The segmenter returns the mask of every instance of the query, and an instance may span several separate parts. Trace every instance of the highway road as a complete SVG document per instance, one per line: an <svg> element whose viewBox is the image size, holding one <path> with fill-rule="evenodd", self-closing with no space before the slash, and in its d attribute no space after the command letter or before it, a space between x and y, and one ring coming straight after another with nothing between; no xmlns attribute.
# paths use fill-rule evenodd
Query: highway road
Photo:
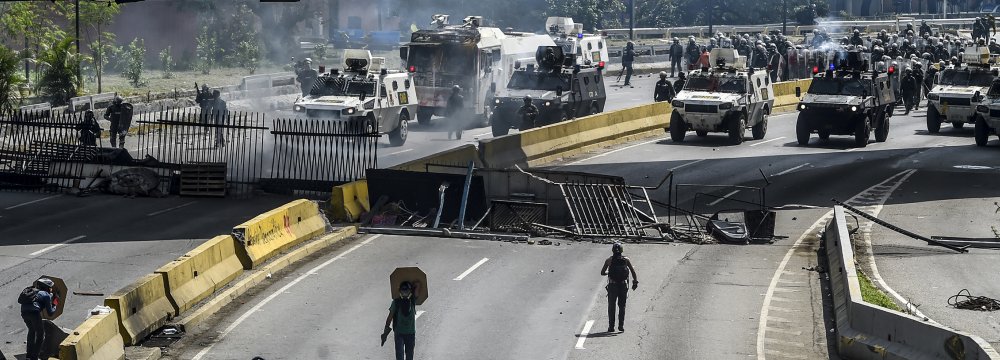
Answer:
<svg viewBox="0 0 1000 360"><path fill-rule="evenodd" d="M970 131L946 128L938 135L925 133L922 109L911 116L894 116L889 141L855 149L851 137L836 137L824 142L814 137L809 147L798 146L794 139L794 113L772 116L766 139L730 146L721 134L674 144L666 136L604 149L552 164L548 168L621 175L631 184L652 185L673 169L676 183L764 186L761 172L768 176L767 205L780 208L775 234L788 237L766 245L626 244L626 252L636 264L641 288L631 294L625 333L606 333L607 319L600 264L611 253L608 245L558 240L560 246L548 246L414 237L364 236L297 268L236 308L219 315L212 324L187 334L193 340L167 351L172 359L293 358L390 358L391 344L381 348L376 344L389 301L387 276L396 266L420 266L428 273L431 295L418 317L417 358L637 359L830 359L827 338L831 324L821 274L815 273L818 233L834 197L859 206L924 206L928 209L948 197L937 190L944 178L955 179L969 174L963 164L998 169L996 140L989 149L974 147ZM961 259L976 264L960 265L972 274L998 259L995 254L979 253ZM736 206L730 199L698 206L707 211ZM667 192L663 190L653 193L655 200L667 201ZM921 173L936 173L929 181L917 182ZM945 259L925 266L956 266ZM927 194L916 198L898 195L905 191ZM739 191L728 198L750 198Z"/></svg>

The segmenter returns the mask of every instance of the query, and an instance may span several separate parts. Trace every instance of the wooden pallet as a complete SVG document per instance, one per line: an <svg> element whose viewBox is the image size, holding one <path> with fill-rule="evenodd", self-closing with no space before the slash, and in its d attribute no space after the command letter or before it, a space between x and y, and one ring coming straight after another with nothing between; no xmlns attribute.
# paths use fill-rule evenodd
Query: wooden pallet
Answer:
<svg viewBox="0 0 1000 360"><path fill-rule="evenodd" d="M227 186L226 180L227 168L227 163L190 163L181 165L181 172L180 187L179 191L181 196L204 196L225 197Z"/></svg>

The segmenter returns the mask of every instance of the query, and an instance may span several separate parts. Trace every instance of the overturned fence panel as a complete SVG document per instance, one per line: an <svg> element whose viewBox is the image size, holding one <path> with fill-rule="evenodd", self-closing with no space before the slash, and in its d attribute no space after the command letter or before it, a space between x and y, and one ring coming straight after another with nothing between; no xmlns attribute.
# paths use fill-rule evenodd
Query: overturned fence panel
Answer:
<svg viewBox="0 0 1000 360"><path fill-rule="evenodd" d="M265 190L278 193L306 192L329 193L334 186L364 178L366 170L377 168L377 146L380 135L373 122L311 119L275 119L272 124L270 132L273 140L272 156L269 176L262 182Z"/></svg>
<svg viewBox="0 0 1000 360"><path fill-rule="evenodd" d="M94 158L99 150L92 141L100 135L91 133L89 140L83 136L86 129L81 125L83 115L53 113L49 111L17 111L0 117L0 189L54 191L59 189L50 173L51 164L55 161L71 162L88 161Z"/></svg>

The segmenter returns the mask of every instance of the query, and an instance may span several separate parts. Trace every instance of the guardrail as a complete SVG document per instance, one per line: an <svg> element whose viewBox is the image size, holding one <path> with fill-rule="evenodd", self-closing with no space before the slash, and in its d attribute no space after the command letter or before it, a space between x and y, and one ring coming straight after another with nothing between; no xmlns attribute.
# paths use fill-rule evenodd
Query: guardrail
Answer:
<svg viewBox="0 0 1000 360"><path fill-rule="evenodd" d="M808 25L788 24L787 28L791 35L802 35L806 32L810 32L818 28L828 29L833 28L839 28L848 29L852 27L864 28L873 31L896 28L896 27L905 28L906 24L912 24L916 29L922 21L926 21L928 25L939 27L971 27L975 18L939 19L918 19L908 18L896 20L858 20L826 21L821 25ZM686 27L658 28L637 28L633 29L637 39L649 39L678 37L692 35L703 37L708 36L708 26L690 26ZM773 30L781 30L783 24L746 25L713 25L713 32L729 33L766 33ZM601 29L597 32L605 32L610 35L612 34L629 36L629 29L616 29Z"/></svg>
<svg viewBox="0 0 1000 360"><path fill-rule="evenodd" d="M981 338L927 322L919 318L866 303L862 298L853 250L844 210L841 206L835 206L833 220L827 225L823 239L828 260L828 270L832 292L837 334L837 351L843 357L857 360L910 359L957 359L1000 360L1000 354Z"/></svg>
<svg viewBox="0 0 1000 360"><path fill-rule="evenodd" d="M103 93L78 97L70 98L68 105L68 109L70 112L74 112L85 109L85 106L90 109L98 109L97 104L110 104L116 95L116 93Z"/></svg>
<svg viewBox="0 0 1000 360"><path fill-rule="evenodd" d="M288 72L283 72L281 73L264 74L247 76L242 79L239 88L241 90L253 90L266 89L288 85L293 85L296 77L294 73Z"/></svg>

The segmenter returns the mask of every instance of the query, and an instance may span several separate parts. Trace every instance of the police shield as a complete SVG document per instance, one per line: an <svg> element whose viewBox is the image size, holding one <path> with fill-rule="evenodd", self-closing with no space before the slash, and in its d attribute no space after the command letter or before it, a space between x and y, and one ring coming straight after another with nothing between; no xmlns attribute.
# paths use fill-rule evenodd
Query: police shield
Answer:
<svg viewBox="0 0 1000 360"><path fill-rule="evenodd" d="M53 320L59 317L63 312L68 294L67 287L63 279L51 276L42 276L38 279L47 278L53 281L54 285L52 290L53 298L53 304L56 308L56 311L50 315L46 312L42 311L43 319L49 320Z"/></svg>
<svg viewBox="0 0 1000 360"><path fill-rule="evenodd" d="M390 276L390 285L391 295L394 300L400 297L399 291L399 287L402 282L407 281L411 283L419 282L419 288L417 293L416 302L417 305L422 305L428 297L429 289L426 275L422 270L417 267L399 267L394 270Z"/></svg>

